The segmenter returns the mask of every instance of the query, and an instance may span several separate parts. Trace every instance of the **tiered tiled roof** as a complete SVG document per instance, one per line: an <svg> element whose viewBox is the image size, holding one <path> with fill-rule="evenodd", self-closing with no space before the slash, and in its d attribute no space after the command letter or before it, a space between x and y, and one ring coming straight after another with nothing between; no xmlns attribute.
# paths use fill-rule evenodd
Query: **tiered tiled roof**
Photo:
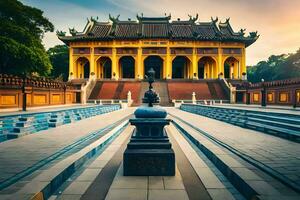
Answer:
<svg viewBox="0 0 300 200"><path fill-rule="evenodd" d="M249 85L249 87L250 89L261 88L264 86L268 88L271 87L287 86L292 85L296 85L300 84L300 78L293 78L289 79L279 80L264 82L254 83Z"/></svg>
<svg viewBox="0 0 300 200"><path fill-rule="evenodd" d="M218 18L210 20L212 22L197 22L198 16L194 17L190 17L190 19L186 21L182 21L179 19L176 21L171 21L171 16L161 17L156 18L150 17L137 16L137 21L127 20L129 21L120 21L118 17L109 16L110 20L109 22L99 22L92 18L87 20L88 22L83 32L79 33L72 29L70 31L73 36L65 36L65 32L58 32L57 34L60 40L61 40L67 44L73 41L92 41L115 40L119 40L150 39L159 39L182 40L203 41L207 40L212 41L224 41L241 42L248 46L255 42L258 38L257 32L250 32L249 36L245 36L244 30L242 29L238 32L234 32L229 22L229 17L224 23L220 22L217 26Z"/></svg>

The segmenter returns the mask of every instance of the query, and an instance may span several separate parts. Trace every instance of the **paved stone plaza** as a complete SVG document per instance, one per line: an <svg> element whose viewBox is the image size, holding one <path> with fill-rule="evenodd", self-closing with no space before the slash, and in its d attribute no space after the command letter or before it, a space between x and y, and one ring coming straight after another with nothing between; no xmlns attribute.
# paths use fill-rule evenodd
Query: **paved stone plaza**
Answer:
<svg viewBox="0 0 300 200"><path fill-rule="evenodd" d="M167 117L174 121L165 128L175 151L176 165L176 176L123 176L123 153L128 143L134 127L128 124L128 119L133 117L134 108L127 108L84 119L54 128L42 131L0 143L0 184L1 188L0 199L110 199L170 199L174 200L191 199L249 199L253 198L264 199L299 199L300 171L300 150L299 143L258 131L247 129L217 120L186 112L179 109L170 107L166 109L169 115ZM286 113L300 115L296 111L280 110L280 112ZM277 111L274 107L273 112Z"/></svg>

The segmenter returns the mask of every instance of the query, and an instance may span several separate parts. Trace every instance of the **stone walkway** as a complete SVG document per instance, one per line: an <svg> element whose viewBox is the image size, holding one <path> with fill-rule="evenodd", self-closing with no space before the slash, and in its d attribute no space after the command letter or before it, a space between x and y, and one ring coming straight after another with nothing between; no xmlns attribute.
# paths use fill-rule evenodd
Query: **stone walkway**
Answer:
<svg viewBox="0 0 300 200"><path fill-rule="evenodd" d="M300 183L300 147L299 143L292 142L278 137L247 129L245 129L212 119L183 111L173 108L167 108L168 112L182 119L208 133L219 140L233 147L243 153L251 157L278 172L299 185Z"/></svg>
<svg viewBox="0 0 300 200"><path fill-rule="evenodd" d="M123 171L123 166L121 165L116 175L108 193L105 200L118 200L122 199L139 200L187 200L189 199L182 181L182 178L178 169L176 167L176 175L171 177L163 176L130 176L126 177L122 175Z"/></svg>
<svg viewBox="0 0 300 200"><path fill-rule="evenodd" d="M119 150L124 144L126 148L126 145L134 127L130 126L101 154L101 155L88 165L86 165L84 171L79 175L73 175L75 176L67 187L63 188L59 194L53 196L49 199L56 199L63 200L70 199L74 200L79 199L93 199L97 194L99 199L114 200L124 199L137 200L170 200L168 199L177 200L188 200L189 198L183 182L183 178L178 168L176 166L176 175L168 177L166 176L123 176L122 154L124 150L121 151L120 163L118 169L113 176L114 177L111 183L107 178L109 172L104 172L107 168L109 164L114 158ZM100 190L104 187L108 187L107 193ZM103 172L102 177L107 177L103 179L99 178ZM199 161L193 159L195 164ZM182 136L180 140L184 140ZM210 183L210 185L214 185L214 183ZM95 195L93 191L96 191Z"/></svg>
<svg viewBox="0 0 300 200"><path fill-rule="evenodd" d="M190 194L195 188L191 183L191 172L193 172L199 180L204 192L208 193L208 199L218 199L222 200L229 199L245 199L229 178L225 177L223 173L216 168L216 164L210 160L203 150L198 149L173 124L166 128L176 154L176 177L160 177L137 176L126 177L122 175L122 155L133 129L132 125L128 126L109 146L86 163L60 186L58 190L52 191L50 199L90 199L98 194L99 199L100 188L107 187L102 193L107 200L122 199L156 199L160 200L169 199L173 200L200 199ZM216 120L186 112L173 108L166 108L168 113L175 116L208 133L215 138L258 161L271 168L297 184L300 184L300 148L299 144L280 138L236 126ZM0 146L0 182L26 169L70 144L91 133L116 122L133 113L136 108L127 108L86 119L73 123L46 130L17 139L4 142ZM221 157L229 164L230 168L241 172L243 181L249 180L255 190L267 193L272 192L274 199L278 193L277 200L284 196L293 199L298 199L297 194L284 186L272 187L278 182L268 176L258 169L209 139L185 124L185 130L189 131L201 144L209 148L212 153ZM13 189L9 188L0 191L0 199L5 198L9 199L13 196L20 200L16 194L31 198L34 193L29 193L28 190L37 191L41 184L33 181L43 177L50 177L48 173L57 173L58 165L62 168L61 164L66 165L72 157L79 157L91 149L100 144L98 140L75 153L52 164L47 165L44 169L38 170L35 176L23 178ZM108 181L107 170L111 170L114 162L114 171L110 172L112 176ZM179 149L185 157L185 159L180 158ZM99 140L105 141L102 136ZM46 181L52 182L52 178ZM190 165L187 169L186 164Z"/></svg>
<svg viewBox="0 0 300 200"><path fill-rule="evenodd" d="M0 158L1 162L0 171L0 182L22 171L36 163L41 160L51 155L57 151L87 135L92 132L96 131L104 127L114 123L119 120L123 118L132 114L135 108L128 108L130 109L120 110L86 119L77 122L38 132L38 133L28 135L19 139L11 140L1 143L0 148Z"/></svg>

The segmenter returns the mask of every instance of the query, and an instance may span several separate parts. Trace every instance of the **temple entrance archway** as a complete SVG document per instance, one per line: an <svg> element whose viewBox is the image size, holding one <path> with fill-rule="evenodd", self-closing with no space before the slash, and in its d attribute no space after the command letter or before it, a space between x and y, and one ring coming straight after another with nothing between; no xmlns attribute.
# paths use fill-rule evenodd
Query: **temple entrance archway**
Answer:
<svg viewBox="0 0 300 200"><path fill-rule="evenodd" d="M206 56L201 58L200 58L198 62L198 77L199 79L210 78L217 78L217 66L216 62L212 57Z"/></svg>
<svg viewBox="0 0 300 200"><path fill-rule="evenodd" d="M112 62L110 58L108 57L100 57L97 61L97 65L96 72L97 78L104 79L111 79L112 75Z"/></svg>
<svg viewBox="0 0 300 200"><path fill-rule="evenodd" d="M120 78L127 78L131 79L135 78L135 59L131 56L124 56L119 59Z"/></svg>
<svg viewBox="0 0 300 200"><path fill-rule="evenodd" d="M144 74L147 75L147 73L152 67L155 72L155 79L162 79L163 77L163 59L159 56L148 56L144 61Z"/></svg>
<svg viewBox="0 0 300 200"><path fill-rule="evenodd" d="M77 78L83 78L88 79L90 75L90 64L88 59L84 57L79 57L76 61L76 72Z"/></svg>
<svg viewBox="0 0 300 200"><path fill-rule="evenodd" d="M187 79L189 78L191 62L190 61L187 57L183 56L176 56L172 62L172 78L175 79Z"/></svg>
<svg viewBox="0 0 300 200"><path fill-rule="evenodd" d="M224 78L228 78L235 79L240 78L240 73L239 60L233 57L228 57L224 62Z"/></svg>
<svg viewBox="0 0 300 200"><path fill-rule="evenodd" d="M224 78L230 78L231 77L230 74L230 65L229 64L225 62L224 65Z"/></svg>

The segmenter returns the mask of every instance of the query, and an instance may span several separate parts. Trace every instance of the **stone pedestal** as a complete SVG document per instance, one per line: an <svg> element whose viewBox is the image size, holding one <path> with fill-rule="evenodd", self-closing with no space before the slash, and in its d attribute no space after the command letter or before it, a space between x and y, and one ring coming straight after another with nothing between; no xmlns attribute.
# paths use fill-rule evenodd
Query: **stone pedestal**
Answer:
<svg viewBox="0 0 300 200"><path fill-rule="evenodd" d="M124 153L123 161L124 169L124 176L171 176L175 175L175 155L168 138L164 126L170 123L170 119L165 119L166 115L166 111L160 108L156 107L141 107L136 110L135 115L136 118L130 120L131 125L136 126L130 141Z"/></svg>

